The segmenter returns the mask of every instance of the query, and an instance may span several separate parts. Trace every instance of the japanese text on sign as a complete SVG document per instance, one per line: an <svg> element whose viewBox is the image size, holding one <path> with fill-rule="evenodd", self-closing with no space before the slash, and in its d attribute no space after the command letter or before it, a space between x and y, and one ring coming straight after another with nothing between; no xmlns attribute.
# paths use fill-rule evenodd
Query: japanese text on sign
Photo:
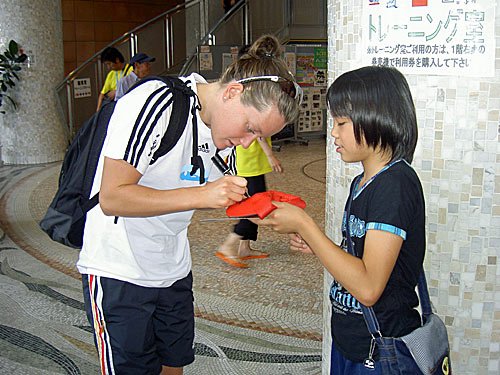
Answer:
<svg viewBox="0 0 500 375"><path fill-rule="evenodd" d="M494 76L495 48L494 30L495 14L495 2L489 0L363 0L363 50L362 57L364 65L380 65L396 67L404 73L412 74L455 75L481 77Z"/></svg>
<svg viewBox="0 0 500 375"><path fill-rule="evenodd" d="M91 95L91 87L90 78L80 78L74 80L74 98L79 98L90 97Z"/></svg>

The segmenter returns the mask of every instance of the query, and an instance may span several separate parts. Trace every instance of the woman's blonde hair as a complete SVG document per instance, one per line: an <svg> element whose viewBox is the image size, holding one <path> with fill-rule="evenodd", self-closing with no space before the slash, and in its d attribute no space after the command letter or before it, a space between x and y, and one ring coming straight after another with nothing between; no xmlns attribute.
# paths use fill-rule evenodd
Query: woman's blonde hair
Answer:
<svg viewBox="0 0 500 375"><path fill-rule="evenodd" d="M272 35L263 35L258 39L234 62L229 66L220 79L221 84L226 84L234 80L238 80L251 77L275 75L290 81L295 81L294 77L289 71L285 62L282 57L282 49L280 44L276 37ZM295 122L298 117L299 111L299 102L291 97L282 90L279 84L269 81L254 81L243 84L245 88L241 96L241 102L245 105L252 106L259 111L264 111L275 103L280 113L284 118L287 124Z"/></svg>

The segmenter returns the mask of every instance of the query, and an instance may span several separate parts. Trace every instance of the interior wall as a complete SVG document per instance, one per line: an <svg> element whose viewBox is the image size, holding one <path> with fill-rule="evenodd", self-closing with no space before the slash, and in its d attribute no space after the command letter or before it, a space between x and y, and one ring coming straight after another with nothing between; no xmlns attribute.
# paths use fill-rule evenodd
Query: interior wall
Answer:
<svg viewBox="0 0 500 375"><path fill-rule="evenodd" d="M64 51L64 75L66 75L111 42L128 31L183 2L182 0L109 0L105 1L89 0L85 1L77 0L61 0L62 6L63 37Z"/></svg>
<svg viewBox="0 0 500 375"><path fill-rule="evenodd" d="M496 53L495 58L495 76L478 78L455 76L423 75L407 74L417 111L419 138L413 165L422 182L426 203L427 252L424 264L432 303L448 329L454 374L500 374L500 368L500 176L500 0L496 0L495 29ZM328 83L344 72L361 67L360 47L363 33L368 32L362 25L363 0L328 0ZM361 171L359 165L347 165L337 156L330 136L327 148L327 179L326 222L327 234L339 244L343 210L352 178ZM326 273L324 288L324 374L329 373L330 330L328 293L331 276ZM332 118L327 123L331 132Z"/></svg>

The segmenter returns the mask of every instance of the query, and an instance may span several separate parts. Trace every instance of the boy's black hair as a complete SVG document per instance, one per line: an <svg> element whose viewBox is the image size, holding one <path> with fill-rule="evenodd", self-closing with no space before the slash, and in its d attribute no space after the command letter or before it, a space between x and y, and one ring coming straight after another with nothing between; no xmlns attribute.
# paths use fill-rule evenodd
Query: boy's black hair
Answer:
<svg viewBox="0 0 500 375"><path fill-rule="evenodd" d="M101 61L104 62L108 61L114 63L115 63L117 58L122 64L124 62L124 58L121 52L117 49L113 47L106 47L101 54Z"/></svg>
<svg viewBox="0 0 500 375"><path fill-rule="evenodd" d="M396 68L373 66L370 66L347 72L338 77L328 89L327 97L329 109L333 117L349 117L353 123L355 139L359 145L362 141L363 136L367 145L375 148L380 145L382 152L390 152L392 161L402 158L411 164L417 141L418 133L415 108L409 86L404 76Z"/></svg>

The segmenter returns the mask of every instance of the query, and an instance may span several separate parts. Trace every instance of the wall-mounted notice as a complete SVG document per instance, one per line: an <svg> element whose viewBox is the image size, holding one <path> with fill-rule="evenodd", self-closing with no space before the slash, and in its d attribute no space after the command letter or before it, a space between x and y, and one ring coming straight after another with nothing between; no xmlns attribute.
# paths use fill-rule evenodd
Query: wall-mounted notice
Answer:
<svg viewBox="0 0 500 375"><path fill-rule="evenodd" d="M199 55L199 69L202 71L209 70L213 70L213 62L212 53L210 52L201 52Z"/></svg>
<svg viewBox="0 0 500 375"><path fill-rule="evenodd" d="M323 116L326 115L325 109L326 97L326 86L322 87L304 87L304 96L301 105L297 127L298 132L307 132L322 131L324 121Z"/></svg>
<svg viewBox="0 0 500 375"><path fill-rule="evenodd" d="M78 98L89 97L91 96L91 87L90 78L78 78L80 79L75 79L73 83L74 93L74 98Z"/></svg>
<svg viewBox="0 0 500 375"><path fill-rule="evenodd" d="M407 74L453 75L479 77L494 77L495 61L495 1L485 0L363 0L362 60L364 65L381 65L395 67Z"/></svg>
<svg viewBox="0 0 500 375"><path fill-rule="evenodd" d="M289 71L294 75L296 75L296 56L295 52L285 52L284 57Z"/></svg>
<svg viewBox="0 0 500 375"><path fill-rule="evenodd" d="M237 53L236 55L232 53L222 53L222 72L225 72L229 65L235 61L236 61L237 57Z"/></svg>

